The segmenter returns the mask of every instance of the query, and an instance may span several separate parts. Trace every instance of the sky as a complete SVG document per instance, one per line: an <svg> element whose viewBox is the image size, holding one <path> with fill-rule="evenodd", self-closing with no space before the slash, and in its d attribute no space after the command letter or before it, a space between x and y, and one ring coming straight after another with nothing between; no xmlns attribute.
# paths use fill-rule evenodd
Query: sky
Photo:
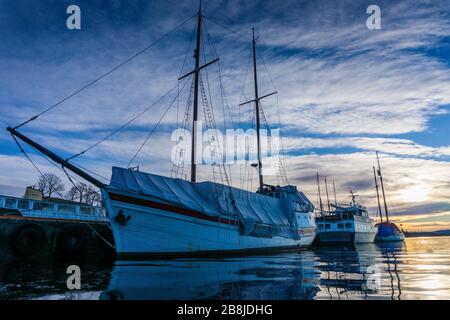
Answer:
<svg viewBox="0 0 450 320"><path fill-rule="evenodd" d="M251 28L256 28L260 95L277 90L277 94L263 100L262 107L270 127L281 129L284 164L289 180L317 204L316 172L320 172L322 192L324 175L328 179L331 199L331 181L335 182L338 202L349 202L349 191L354 189L375 219L377 215L372 166L376 165L375 151L379 151L391 219L411 230L450 229L450 113L450 3L446 1L365 1L361 0L271 1L203 1L203 13L205 17L203 63L219 57L220 61L201 72L211 95L210 103L219 129L252 127L253 107L238 104L253 97L252 71L249 67ZM69 157L85 149L151 106L149 110L127 127L72 161L107 179L111 173L111 166L127 166L156 123L161 122L133 162L140 170L170 176L172 165L170 158L175 143L170 135L182 122L192 78L178 81L179 76L192 70L194 63L192 56L197 1L158 1L70 0L12 1L0 0L0 127L15 126L61 100L113 68L177 27L161 41L96 83L21 128L22 132L64 157ZM20 151L8 132L4 130L0 134L0 194L22 196L26 186L34 184L40 175ZM233 186L256 190L256 173L238 164L229 167ZM40 171L57 173L70 189L70 183L61 171L30 148L23 146ZM74 3L81 8L81 30L68 30L66 8ZM381 30L369 30L366 25L368 5L377 4L381 10ZM210 166L199 166L200 180L212 179ZM267 183L277 183L276 177L268 176Z"/></svg>

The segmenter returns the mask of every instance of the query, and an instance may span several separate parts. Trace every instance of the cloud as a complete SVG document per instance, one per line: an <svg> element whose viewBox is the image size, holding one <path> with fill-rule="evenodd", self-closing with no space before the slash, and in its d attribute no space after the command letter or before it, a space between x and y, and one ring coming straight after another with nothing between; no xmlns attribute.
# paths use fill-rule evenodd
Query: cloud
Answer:
<svg viewBox="0 0 450 320"><path fill-rule="evenodd" d="M450 156L450 146L440 147L431 147L419 144L409 139L387 138L365 137L345 137L337 138L333 137L327 138L288 137L283 139L284 148L289 151L324 149L351 147L361 150L372 151L378 151L399 156L426 157L441 158Z"/></svg>

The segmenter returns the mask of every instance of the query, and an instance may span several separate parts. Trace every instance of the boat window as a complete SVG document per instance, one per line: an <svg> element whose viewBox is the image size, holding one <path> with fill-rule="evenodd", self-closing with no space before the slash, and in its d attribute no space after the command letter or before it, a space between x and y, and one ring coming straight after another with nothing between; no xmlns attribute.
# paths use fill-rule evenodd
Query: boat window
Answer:
<svg viewBox="0 0 450 320"><path fill-rule="evenodd" d="M80 207L80 214L92 215L94 210L92 209L94 208L88 207Z"/></svg>
<svg viewBox="0 0 450 320"><path fill-rule="evenodd" d="M345 227L347 228L351 228L352 226L352 224L350 223L345 223Z"/></svg>
<svg viewBox="0 0 450 320"><path fill-rule="evenodd" d="M5 208L9 208L11 209L15 208L16 204L16 199L8 198L6 198L5 201Z"/></svg>
<svg viewBox="0 0 450 320"><path fill-rule="evenodd" d="M28 209L29 207L29 201L27 200L18 200L18 209Z"/></svg>
<svg viewBox="0 0 450 320"><path fill-rule="evenodd" d="M60 204L58 206L58 212L63 213L70 213L75 214L76 212L76 208L75 206Z"/></svg>
<svg viewBox="0 0 450 320"><path fill-rule="evenodd" d="M41 202L34 202L33 204L33 208L34 210L49 211L53 211L54 205L49 203Z"/></svg>
<svg viewBox="0 0 450 320"><path fill-rule="evenodd" d="M325 224L325 229L330 229L330 224Z"/></svg>
<svg viewBox="0 0 450 320"><path fill-rule="evenodd" d="M340 229L344 228L344 223L338 223L338 228L340 228Z"/></svg>
<svg viewBox="0 0 450 320"><path fill-rule="evenodd" d="M323 229L324 227L324 225L320 224L319 227L319 229Z"/></svg>

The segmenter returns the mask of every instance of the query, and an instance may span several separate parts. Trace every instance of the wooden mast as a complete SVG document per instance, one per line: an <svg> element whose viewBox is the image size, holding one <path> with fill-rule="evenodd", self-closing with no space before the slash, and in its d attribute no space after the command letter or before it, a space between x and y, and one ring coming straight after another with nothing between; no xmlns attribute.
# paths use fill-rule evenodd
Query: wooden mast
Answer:
<svg viewBox="0 0 450 320"><path fill-rule="evenodd" d="M318 171L317 174L317 184L318 188L319 202L321 215L323 212L323 205L321 197L320 184Z"/></svg>
<svg viewBox="0 0 450 320"><path fill-rule="evenodd" d="M193 113L192 138L191 149L191 182L196 182L196 147L197 131L198 109L198 101L199 81L199 77L200 69L199 71L200 57L200 45L201 33L202 21L201 4L201 0L198 13L197 24L196 44L196 48L194 52L195 65L194 82L194 90Z"/></svg>
<svg viewBox="0 0 450 320"><path fill-rule="evenodd" d="M252 27L252 40L253 62L254 84L254 99L240 104L241 105L248 104L246 103L254 102L255 106L256 116L256 122L257 144L257 154L259 182L259 192L263 194L264 181L263 183L262 162L261 152L260 129L260 103L259 105L260 100L267 97L277 93L276 91L262 96L260 98L258 90L257 71L256 45L255 31Z"/></svg>
<svg viewBox="0 0 450 320"><path fill-rule="evenodd" d="M198 101L199 89L200 71L211 64L216 62L220 59L216 58L215 60L209 62L202 66L200 66L200 52L201 46L202 24L202 13L201 0L200 0L199 9L197 17L196 47L194 50L195 67L194 70L182 76L177 80L180 80L194 73L194 88L193 111L192 140L191 143L191 182L196 182L196 168L197 164L196 162L197 150L196 146L197 134L196 136L198 130L197 126L198 116Z"/></svg>
<svg viewBox="0 0 450 320"><path fill-rule="evenodd" d="M328 211L331 212L331 208L329 199L328 186L326 177L324 177L325 182L325 186L327 199Z"/></svg>
<svg viewBox="0 0 450 320"><path fill-rule="evenodd" d="M383 221L383 219L381 206L379 194L379 188L376 176L376 173L375 166L373 166L373 170L374 176L375 185L377 197L378 208L381 221L382 223Z"/></svg>
<svg viewBox="0 0 450 320"><path fill-rule="evenodd" d="M334 197L336 207L338 204L337 203L336 190L335 185L335 181L333 181L333 187Z"/></svg>
<svg viewBox="0 0 450 320"><path fill-rule="evenodd" d="M259 180L259 191L262 192L263 190L263 183L262 166L261 153L260 132L260 128L259 105L259 100L258 85L257 76L256 53L256 44L254 28L252 28L252 33L253 39L252 37L253 60L254 82L254 90L255 96L254 96L256 115L256 122L257 144L258 170Z"/></svg>
<svg viewBox="0 0 450 320"><path fill-rule="evenodd" d="M383 198L384 204L385 209L386 221L389 222L389 217L387 205L386 201L384 185L382 175L380 163L378 153L377 151L376 154L378 165L378 174L380 178L380 180L382 191Z"/></svg>

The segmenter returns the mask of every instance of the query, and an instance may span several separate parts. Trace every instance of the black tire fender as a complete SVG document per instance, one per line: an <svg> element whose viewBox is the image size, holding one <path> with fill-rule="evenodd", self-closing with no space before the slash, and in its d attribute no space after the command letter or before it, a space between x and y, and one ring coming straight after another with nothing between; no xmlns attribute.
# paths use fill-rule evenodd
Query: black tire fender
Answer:
<svg viewBox="0 0 450 320"><path fill-rule="evenodd" d="M76 226L71 226L62 229L57 236L57 247L58 251L65 253L80 253L85 250L86 236L87 236L85 231L83 228Z"/></svg>
<svg viewBox="0 0 450 320"><path fill-rule="evenodd" d="M46 242L46 236L43 228L36 224L25 224L15 229L11 235L10 244L12 251L19 255L24 256L30 256L35 254L41 251L44 246Z"/></svg>

